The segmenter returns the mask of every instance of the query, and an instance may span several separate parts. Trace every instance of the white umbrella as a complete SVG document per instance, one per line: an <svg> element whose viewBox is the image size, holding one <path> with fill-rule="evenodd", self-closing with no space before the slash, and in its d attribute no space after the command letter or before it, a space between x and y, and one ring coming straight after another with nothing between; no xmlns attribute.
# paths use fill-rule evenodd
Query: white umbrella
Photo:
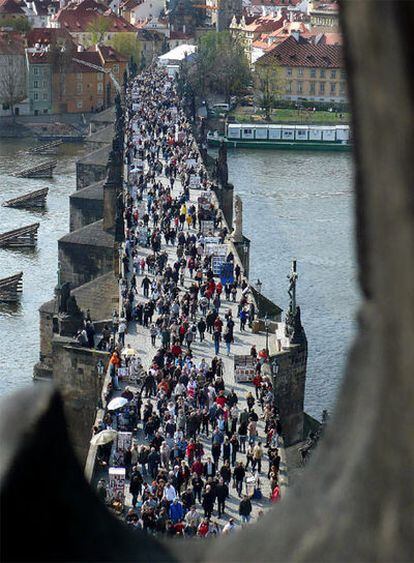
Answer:
<svg viewBox="0 0 414 563"><path fill-rule="evenodd" d="M127 398L121 397L116 397L110 401L107 407L109 411L117 410L125 406L128 402Z"/></svg>
<svg viewBox="0 0 414 563"><path fill-rule="evenodd" d="M94 435L90 441L90 444L93 445L97 446L106 444L113 441L116 437L117 435L117 431L113 429L106 429Z"/></svg>

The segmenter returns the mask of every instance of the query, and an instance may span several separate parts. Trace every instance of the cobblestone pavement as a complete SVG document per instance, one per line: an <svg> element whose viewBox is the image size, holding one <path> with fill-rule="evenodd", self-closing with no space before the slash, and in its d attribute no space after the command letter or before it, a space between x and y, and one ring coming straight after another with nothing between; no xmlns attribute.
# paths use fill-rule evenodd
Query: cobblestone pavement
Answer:
<svg viewBox="0 0 414 563"><path fill-rule="evenodd" d="M231 309L236 323L234 333L235 341L231 348L231 355L227 355L224 342L221 342L219 356L224 362L224 377L227 390L234 389L239 399L238 405L241 410L247 407L245 396L248 391L254 391L252 384L234 383L233 354L249 354L251 346L255 343L258 350L265 348L265 334L253 334L249 328L241 333L237 319L237 304L223 299L219 314L223 315L226 310ZM130 322L124 343L135 349L140 358L145 370L149 367L156 350L161 344L157 336L156 348L151 345L149 330L135 322ZM263 497L260 501L252 499L252 522L256 519L260 510L265 510L271 507L269 499L270 489L267 473L268 463L265 454L260 477ZM231 517L235 518L237 523L241 523L238 513L239 500L236 492L230 485L230 497L226 503L226 511L220 521L217 517L217 511L213 511L213 519L218 521L222 526ZM198 339L192 345L193 354L197 362L204 358L210 362L214 355L214 345L210 335L206 332L206 340L201 343ZM279 451L282 459L279 476L282 496L285 492L287 484L287 479L285 457L282 446ZM161 251L168 251L169 263L173 264L176 259L176 246L167 245L163 244ZM135 300L143 302L147 300L142 293L141 282L143 275L136 275L138 295ZM258 403L254 408L259 415L258 429L260 438L264 438L264 421L260 418L261 408ZM202 442L205 450L205 457L210 454L211 440L201 435ZM151 248L137 247L140 256L146 256L152 253ZM197 204L197 198L200 192L192 189L190 193L191 203ZM141 424L137 437L138 444L145 443ZM181 192L181 184L177 177L174 187L174 194L176 195ZM239 452L236 459L246 462L246 455ZM127 492L126 503L127 507L131 505L131 496ZM185 287L189 287L191 280L187 275L184 282ZM164 176L160 176L156 179L166 184L167 180ZM197 508L202 515L201 505L197 502ZM248 470L247 477L254 476ZM240 290L238 290L237 301L240 296ZM246 483L242 491L246 492Z"/></svg>

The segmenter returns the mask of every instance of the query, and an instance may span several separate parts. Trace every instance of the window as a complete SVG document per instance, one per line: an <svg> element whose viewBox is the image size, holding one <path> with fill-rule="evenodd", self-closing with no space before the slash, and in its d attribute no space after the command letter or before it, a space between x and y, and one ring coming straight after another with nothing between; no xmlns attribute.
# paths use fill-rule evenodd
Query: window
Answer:
<svg viewBox="0 0 414 563"><path fill-rule="evenodd" d="M98 81L102 81L103 79L103 72L102 74L101 72L97 74L97 79Z"/></svg>
<svg viewBox="0 0 414 563"><path fill-rule="evenodd" d="M98 82L97 85L97 91L99 94L103 93L103 84L102 82Z"/></svg>
<svg viewBox="0 0 414 563"><path fill-rule="evenodd" d="M97 103L98 107L99 107L103 106L103 100L102 98L98 98Z"/></svg>
<svg viewBox="0 0 414 563"><path fill-rule="evenodd" d="M119 64L114 64L116 65L113 65L112 69L114 73L119 73Z"/></svg>
<svg viewBox="0 0 414 563"><path fill-rule="evenodd" d="M34 88L38 88L38 80L34 80L33 85Z"/></svg>
<svg viewBox="0 0 414 563"><path fill-rule="evenodd" d="M288 82L286 85L286 91L287 93L291 93L292 91L292 82Z"/></svg>
<svg viewBox="0 0 414 563"><path fill-rule="evenodd" d="M311 68L310 71L310 75L312 78L316 78L316 70L315 68Z"/></svg>
<svg viewBox="0 0 414 563"><path fill-rule="evenodd" d="M336 83L330 83L330 94L332 95L336 95Z"/></svg>
<svg viewBox="0 0 414 563"><path fill-rule="evenodd" d="M321 83L323 82L319 83L319 94L322 95L325 93L325 83Z"/></svg>
<svg viewBox="0 0 414 563"><path fill-rule="evenodd" d="M320 78L325 78L325 69L320 69Z"/></svg>
<svg viewBox="0 0 414 563"><path fill-rule="evenodd" d="M335 69L334 69L332 70L331 71L331 79L336 79L336 74L337 74Z"/></svg>
<svg viewBox="0 0 414 563"><path fill-rule="evenodd" d="M303 70L304 69L300 68L298 70L298 76L302 77L303 75Z"/></svg>
<svg viewBox="0 0 414 563"><path fill-rule="evenodd" d="M341 70L341 79L344 79L342 80L346 79L346 74L345 70Z"/></svg>
<svg viewBox="0 0 414 563"><path fill-rule="evenodd" d="M42 82L42 88L46 88L47 86L47 82L48 81L44 80Z"/></svg>
<svg viewBox="0 0 414 563"><path fill-rule="evenodd" d="M76 79L78 80L82 80L83 78L83 74L81 73L77 73L76 75Z"/></svg>
<svg viewBox="0 0 414 563"><path fill-rule="evenodd" d="M78 100L76 104L77 109L82 109L83 105L83 101L82 100Z"/></svg>
<svg viewBox="0 0 414 563"><path fill-rule="evenodd" d="M83 90L83 86L81 82L77 82L77 86L76 88L77 94L81 94Z"/></svg>
<svg viewBox="0 0 414 563"><path fill-rule="evenodd" d="M39 96L38 92L34 92L33 98L36 102L39 98Z"/></svg>
<svg viewBox="0 0 414 563"><path fill-rule="evenodd" d="M340 95L345 95L346 91L346 84L345 82L341 82L339 86L339 91Z"/></svg>
<svg viewBox="0 0 414 563"><path fill-rule="evenodd" d="M33 73L34 75L38 75L39 73L39 69L36 67L33 68Z"/></svg>
<svg viewBox="0 0 414 563"><path fill-rule="evenodd" d="M298 81L297 84L297 94L302 94L303 92L303 83L302 81Z"/></svg>
<svg viewBox="0 0 414 563"><path fill-rule="evenodd" d="M42 97L44 101L47 101L48 97L47 93L43 93L43 96Z"/></svg>
<svg viewBox="0 0 414 563"><path fill-rule="evenodd" d="M286 71L287 76L292 76L292 68L287 68Z"/></svg>
<svg viewBox="0 0 414 563"><path fill-rule="evenodd" d="M311 95L315 95L315 82L311 82L310 85L310 89L309 91Z"/></svg>

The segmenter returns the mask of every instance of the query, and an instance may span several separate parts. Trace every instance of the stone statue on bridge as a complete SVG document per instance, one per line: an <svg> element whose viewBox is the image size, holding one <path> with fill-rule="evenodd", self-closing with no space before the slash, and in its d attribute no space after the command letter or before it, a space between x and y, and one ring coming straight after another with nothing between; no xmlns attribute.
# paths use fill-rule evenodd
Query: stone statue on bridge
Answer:
<svg viewBox="0 0 414 563"><path fill-rule="evenodd" d="M216 163L217 179L222 186L225 187L228 185L228 175L227 152L227 148L223 141L220 144L218 157Z"/></svg>
<svg viewBox="0 0 414 563"><path fill-rule="evenodd" d="M231 234L231 237L234 242L241 242L243 239L242 218L243 206L242 201L239 195L236 195L234 199L234 211L233 226L233 230Z"/></svg>

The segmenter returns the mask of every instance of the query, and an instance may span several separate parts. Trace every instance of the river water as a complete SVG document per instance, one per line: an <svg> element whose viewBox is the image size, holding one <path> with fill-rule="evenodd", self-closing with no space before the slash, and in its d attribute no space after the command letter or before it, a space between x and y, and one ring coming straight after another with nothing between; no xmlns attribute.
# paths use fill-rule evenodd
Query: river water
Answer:
<svg viewBox="0 0 414 563"><path fill-rule="evenodd" d="M354 320L358 299L352 231L353 225L352 169L351 158L348 154L238 150L229 152L229 166L230 178L244 202L244 232L251 240L251 280L261 278L262 292L286 310L287 302L287 276L293 256L298 260L298 298L309 343L309 357L305 408L313 415L318 416L323 408L332 408L343 371L346 352L354 331ZM68 231L68 197L75 189L75 161L82 149L82 145L62 145L54 179L22 179L9 176L16 167L38 158L16 153L30 145L28 141L0 140L0 202L44 186L49 186L47 210L38 212L0 207L1 232L40 221L37 249L28 251L0 249L0 278L24 270L23 293L20 305L0 305L0 335L5 357L0 368L0 394L7 393L31 382L33 366L39 358L39 305L52 298L57 279L57 240Z"/></svg>
<svg viewBox="0 0 414 563"><path fill-rule="evenodd" d="M293 257L298 261L297 301L301 308L302 320L308 338L309 352L305 406L309 413L319 418L323 409L332 410L343 373L347 351L355 331L355 316L359 298L356 280L356 261L354 249L353 224L352 155L344 153L256 150L240 149L228 151L229 177L243 201L243 233L251 239L250 280L262 280L262 292L285 310L288 306L287 279Z"/></svg>
<svg viewBox="0 0 414 563"><path fill-rule="evenodd" d="M9 175L17 168L50 157L42 156L33 156L17 153L33 145L33 141L0 139L0 204L5 200L48 186L49 190L46 210L37 211L0 207L0 233L26 225L39 222L38 241L37 248L24 250L0 249L0 279L23 270L23 293L19 304L0 304L0 337L3 348L3 360L0 366L0 394L5 394L17 388L31 383L33 368L39 357L39 322L38 307L53 296L53 290L57 281L57 239L68 232L69 194L75 191L75 160L82 149L82 145L62 145L59 149L58 163L53 179L34 179L16 178Z"/></svg>

